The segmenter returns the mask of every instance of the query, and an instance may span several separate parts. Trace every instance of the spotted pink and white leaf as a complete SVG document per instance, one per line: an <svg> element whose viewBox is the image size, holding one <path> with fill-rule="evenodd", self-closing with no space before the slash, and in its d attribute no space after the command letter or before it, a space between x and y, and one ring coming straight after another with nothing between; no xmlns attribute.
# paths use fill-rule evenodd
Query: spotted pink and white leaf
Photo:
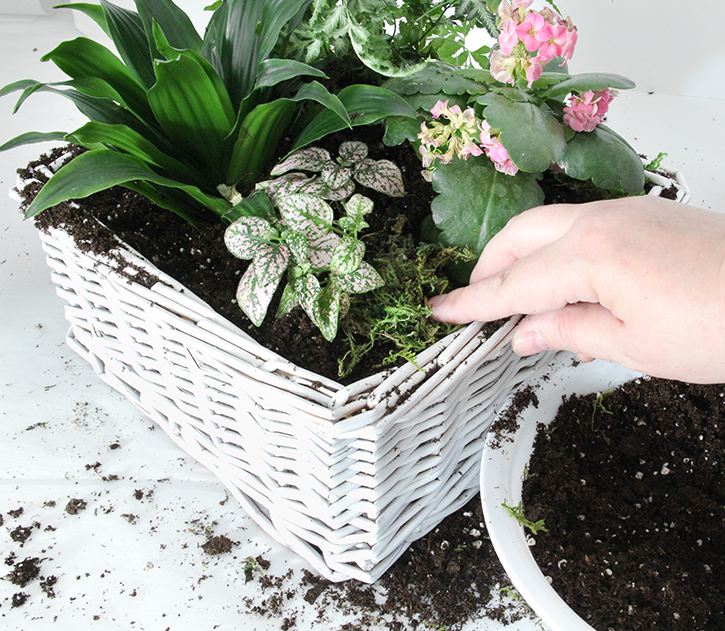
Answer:
<svg viewBox="0 0 725 631"><path fill-rule="evenodd" d="M353 174L352 168L332 162L331 163L324 165L321 170L321 179L332 189L338 189L345 186L351 181Z"/></svg>
<svg viewBox="0 0 725 631"><path fill-rule="evenodd" d="M357 222L361 220L364 215L369 214L373 208L373 202L368 198L359 194L354 194L344 205L346 212L346 216L353 219Z"/></svg>
<svg viewBox="0 0 725 631"><path fill-rule="evenodd" d="M401 172L397 165L388 160L380 160L378 161L367 159L356 164L353 176L357 183L392 197L401 197L405 195L405 190Z"/></svg>
<svg viewBox="0 0 725 631"><path fill-rule="evenodd" d="M313 269L321 271L329 268L335 249L340 241L340 237L334 233L328 233L319 238L308 242L308 257Z"/></svg>
<svg viewBox="0 0 725 631"><path fill-rule="evenodd" d="M235 256L242 259L252 259L260 245L267 244L279 236L278 232L267 220L257 217L242 217L233 223L226 229L224 237L226 248Z"/></svg>
<svg viewBox="0 0 725 631"><path fill-rule="evenodd" d="M278 205L281 214L287 226L294 231L302 232L311 240L319 238L332 231L332 222L334 218L334 211L324 200L312 195L301 193L288 195L279 198Z"/></svg>
<svg viewBox="0 0 725 631"><path fill-rule="evenodd" d="M311 274L306 274L296 278L294 282L297 299L300 305L311 319L315 325L319 327L320 319L320 311L319 298L322 291L321 285L319 279L315 276Z"/></svg>
<svg viewBox="0 0 725 631"><path fill-rule="evenodd" d="M336 335L338 326L340 309L341 293L334 284L330 284L324 288L319 298L319 321L317 324L326 340L332 342Z"/></svg>
<svg viewBox="0 0 725 631"><path fill-rule="evenodd" d="M347 164L354 164L363 160L368 157L368 148L365 143L358 141L348 141L342 143L339 147L338 151L340 159Z"/></svg>
<svg viewBox="0 0 725 631"><path fill-rule="evenodd" d="M298 231L291 231L286 234L284 238L290 249L298 265L302 265L309 262L308 241L307 237L302 233Z"/></svg>
<svg viewBox="0 0 725 631"><path fill-rule="evenodd" d="M317 182L318 187L323 185L319 182L319 178L315 176L311 177L298 172L287 173L275 179L263 181L256 184L255 191L264 190L273 204L277 205L279 197L300 192L308 192L313 193L316 191L307 189L313 184Z"/></svg>
<svg viewBox="0 0 725 631"><path fill-rule="evenodd" d="M254 267L250 266L242 277L238 286L236 295L238 304L255 326L261 326L266 314L269 305L279 282L271 282L264 285L260 285Z"/></svg>
<svg viewBox="0 0 725 631"><path fill-rule="evenodd" d="M324 164L332 162L331 154L324 149L316 147L310 147L296 152L292 154L273 168L270 174L274 176L283 174L293 170L302 170L319 172Z"/></svg>
<svg viewBox="0 0 725 631"><path fill-rule="evenodd" d="M285 287L282 294L276 315L279 318L289 313L299 304L297 294L294 287L294 281L289 281Z"/></svg>
<svg viewBox="0 0 725 631"><path fill-rule="evenodd" d="M355 184L351 179L343 186L339 188L331 188L324 184L322 189L322 186L318 195L324 199L332 201L341 201L346 199L354 193L355 189Z"/></svg>
<svg viewBox="0 0 725 631"><path fill-rule="evenodd" d="M347 236L342 238L333 253L330 263L330 268L333 273L345 275L354 272L362 263L365 251L365 247L362 242L350 236Z"/></svg>
<svg viewBox="0 0 725 631"><path fill-rule="evenodd" d="M384 282L382 278L376 270L364 260L357 269L353 273L338 275L334 275L334 281L338 288L342 291L359 294L368 292L383 286Z"/></svg>
<svg viewBox="0 0 725 631"><path fill-rule="evenodd" d="M284 271L288 267L291 256L290 248L283 244L277 245L265 244L259 246L255 254L252 264L257 280L257 285L262 287L272 283L278 283L279 279Z"/></svg>

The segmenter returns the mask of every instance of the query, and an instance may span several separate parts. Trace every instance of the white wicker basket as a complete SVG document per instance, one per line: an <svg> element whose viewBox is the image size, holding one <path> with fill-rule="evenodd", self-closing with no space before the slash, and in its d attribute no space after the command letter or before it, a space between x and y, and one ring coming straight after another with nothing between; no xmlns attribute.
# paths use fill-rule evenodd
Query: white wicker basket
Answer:
<svg viewBox="0 0 725 631"><path fill-rule="evenodd" d="M40 235L59 295L68 303L65 313L71 325L67 343L91 364L99 376L155 421L182 449L213 471L264 530L307 560L319 573L331 580L375 581L410 545L478 493L481 453L488 427L507 396L521 383L546 369L553 356L549 353L525 359L512 354L509 342L517 319L511 319L487 340L476 322L429 347L416 359L420 370L409 364L345 386L300 368L263 347L190 292L119 241L119 249L131 269L144 269L160 279L150 290L117 271L118 262L81 252L67 233L57 229Z"/></svg>

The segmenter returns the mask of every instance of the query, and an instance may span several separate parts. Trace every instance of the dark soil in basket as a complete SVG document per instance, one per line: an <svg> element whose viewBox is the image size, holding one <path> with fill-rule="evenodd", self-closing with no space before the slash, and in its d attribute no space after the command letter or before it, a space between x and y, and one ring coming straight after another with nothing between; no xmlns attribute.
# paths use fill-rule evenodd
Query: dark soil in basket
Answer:
<svg viewBox="0 0 725 631"><path fill-rule="evenodd" d="M524 488L523 502L528 520L544 520L548 533L538 532L532 551L540 567L566 602L597 631L651 629L693 631L725 629L725 386L692 385L643 377L599 398L595 395L565 399L553 424L539 432Z"/></svg>

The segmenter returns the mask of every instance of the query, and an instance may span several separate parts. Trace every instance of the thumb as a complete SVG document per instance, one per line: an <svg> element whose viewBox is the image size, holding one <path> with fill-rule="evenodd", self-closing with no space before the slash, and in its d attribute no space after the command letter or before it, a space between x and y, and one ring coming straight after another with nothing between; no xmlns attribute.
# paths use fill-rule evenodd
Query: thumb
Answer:
<svg viewBox="0 0 725 631"><path fill-rule="evenodd" d="M551 312L529 316L522 320L514 334L512 341L512 347L515 353L526 356L547 350L563 350L576 353L583 362L595 358L619 361L621 357L619 341L623 332L624 324L607 309L598 304L584 303L576 303Z"/></svg>

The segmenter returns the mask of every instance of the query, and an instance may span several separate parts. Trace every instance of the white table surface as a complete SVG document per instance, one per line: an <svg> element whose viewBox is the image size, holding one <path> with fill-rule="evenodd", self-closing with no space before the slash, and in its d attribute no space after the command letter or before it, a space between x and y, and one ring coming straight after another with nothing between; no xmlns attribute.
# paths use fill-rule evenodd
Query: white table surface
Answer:
<svg viewBox="0 0 725 631"><path fill-rule="evenodd" d="M281 619L268 620L248 611L245 597L259 604L266 598L257 581L244 585L243 559L263 554L272 564L268 574L281 577L291 568L298 581L306 564L265 535L227 494L215 477L186 456L129 403L97 378L90 367L66 347L62 301L55 294L34 227L21 219L16 205L3 193L15 184L15 170L51 147L35 145L0 154L0 513L5 519L0 531L0 560L14 551L18 559L40 557L42 575L57 575L56 599L46 598L36 581L21 589L31 596L26 606L10 608L10 598L19 588L0 580L0 627L7 630L74 629L280 629ZM613 102L608 123L642 152L654 157L661 151L668 152L667 164L684 172L693 192L692 203L706 208L725 209L725 196L719 182L723 160L725 101L629 91ZM0 15L0 86L22 78L50 80L63 78L54 67L39 58L60 42L78 35L68 11L28 22ZM60 97L36 94L11 118L14 97L0 98L0 142L26 130L72 130L84 122L73 106ZM297 629L337 629L355 618L331 607L324 622L314 622L319 611L296 596L284 605L297 615ZM208 532L223 534L240 543L233 553L212 557L200 550ZM18 525L27 526L40 523L22 549L8 535ZM89 507L74 517L63 510L71 498L84 498ZM505 628L487 620L465 628L486 631ZM530 621L506 628L526 631L542 627ZM23 507L23 515L14 519L7 512ZM133 497L136 489L144 492L142 500ZM117 475L118 481L102 480Z"/></svg>

